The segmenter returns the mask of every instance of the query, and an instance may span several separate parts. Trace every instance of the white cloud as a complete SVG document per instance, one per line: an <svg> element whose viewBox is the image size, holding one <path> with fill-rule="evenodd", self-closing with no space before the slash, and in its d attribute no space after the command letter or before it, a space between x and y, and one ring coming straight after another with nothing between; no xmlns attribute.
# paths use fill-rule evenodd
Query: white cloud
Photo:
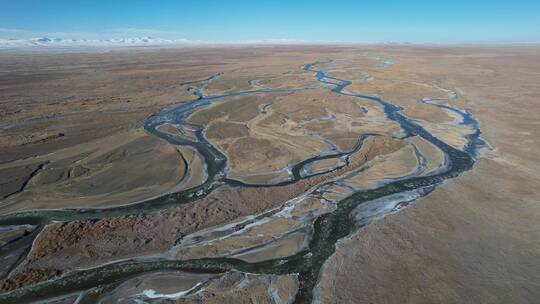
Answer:
<svg viewBox="0 0 540 304"><path fill-rule="evenodd" d="M179 32L171 31L166 31L149 28L134 28L130 27L122 28L106 29L93 32L81 31L35 31L13 28L0 28L0 38L7 38L24 39L42 37L46 37L70 39L109 39L126 38L145 37L149 36L154 37L172 39L177 39L182 38L183 34Z"/></svg>
<svg viewBox="0 0 540 304"><path fill-rule="evenodd" d="M133 34L151 36L164 36L175 35L177 36L181 34L181 33L174 31L165 31L156 29L146 28L114 28L116 29L111 29L104 31L119 34Z"/></svg>
<svg viewBox="0 0 540 304"><path fill-rule="evenodd" d="M33 37L50 37L54 38L75 39L98 39L102 36L100 34L92 32L75 32L68 31L64 32L35 32L33 33Z"/></svg>
<svg viewBox="0 0 540 304"><path fill-rule="evenodd" d="M0 28L0 32L5 33L28 33L29 31L21 29L11 28Z"/></svg>

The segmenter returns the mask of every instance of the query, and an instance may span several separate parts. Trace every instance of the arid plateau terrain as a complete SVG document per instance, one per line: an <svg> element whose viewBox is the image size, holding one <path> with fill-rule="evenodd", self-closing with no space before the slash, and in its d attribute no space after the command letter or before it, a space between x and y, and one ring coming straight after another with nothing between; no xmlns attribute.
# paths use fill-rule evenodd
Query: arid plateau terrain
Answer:
<svg viewBox="0 0 540 304"><path fill-rule="evenodd" d="M535 45L447 46L381 45L286 45L278 46L136 49L83 52L0 52L0 303L536 303L540 300L540 47Z"/></svg>

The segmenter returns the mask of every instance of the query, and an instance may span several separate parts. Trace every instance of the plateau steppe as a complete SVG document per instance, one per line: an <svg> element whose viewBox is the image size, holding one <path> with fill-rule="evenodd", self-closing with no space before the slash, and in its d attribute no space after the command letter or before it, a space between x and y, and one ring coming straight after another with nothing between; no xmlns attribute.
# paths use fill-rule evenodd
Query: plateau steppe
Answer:
<svg viewBox="0 0 540 304"><path fill-rule="evenodd" d="M337 45L146 49L85 53L0 53L0 275L0 303L43 301L67 303L165 302L182 303L531 303L540 297L540 153L540 113L537 96L540 92L540 46L530 45L473 46Z"/></svg>

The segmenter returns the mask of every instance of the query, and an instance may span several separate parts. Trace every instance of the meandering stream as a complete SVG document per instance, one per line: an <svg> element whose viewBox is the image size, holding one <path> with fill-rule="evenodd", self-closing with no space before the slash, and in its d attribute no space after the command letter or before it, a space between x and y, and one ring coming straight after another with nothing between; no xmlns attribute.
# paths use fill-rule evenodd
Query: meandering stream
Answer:
<svg viewBox="0 0 540 304"><path fill-rule="evenodd" d="M198 272L224 272L234 270L253 273L274 274L299 274L300 288L294 303L310 303L313 298L313 291L324 262L334 253L336 242L383 215L395 212L404 206L427 194L447 179L456 177L473 167L478 150L487 145L480 136L480 131L477 123L470 111L463 111L444 104L435 103L430 99L424 99L423 102L452 111L462 118L461 124L470 126L475 132L467 136L468 143L463 151L456 149L431 134L418 123L400 114L402 108L376 97L348 92L347 88L352 81L329 76L327 70L317 69L317 65L332 61L322 61L302 66L303 70L313 73L319 82L331 87L331 91L337 94L364 99L380 104L389 119L399 124L407 136L420 136L444 152L447 162L444 169L427 176L416 174L392 181L374 189L359 191L339 202L334 210L317 218L314 225L314 233L308 248L292 256L262 262L250 263L232 258L208 258L185 261L176 261L161 259L142 259L107 265L71 273L58 279L23 288L0 296L0 301L7 303L43 298L64 292L87 289L99 285L112 283L132 275L155 270L180 270ZM167 194L158 198L120 207L100 210L96 209L58 210L23 212L0 217L0 225L32 224L41 227L52 221L65 221L100 218L154 211L192 201L204 196L224 184L256 187L269 185L249 185L235 180L227 179L225 171L227 158L205 138L202 127L188 123L187 118L196 110L236 96L305 90L310 88L290 89L263 89L217 96L207 96L203 94L204 85L220 76L214 75L200 83L195 92L199 100L171 107L153 115L146 120L143 126L148 132L175 145L188 145L195 148L206 162L207 178L203 184L191 189ZM292 178L278 185L293 183L309 176L301 171L315 161L328 158L344 158L359 150L368 134L360 136L357 146L352 151L331 153L306 159L291 167ZM176 136L159 130L160 126L167 123L191 131L195 137ZM40 227L26 241L32 241ZM386 67L392 62L384 60L382 67Z"/></svg>

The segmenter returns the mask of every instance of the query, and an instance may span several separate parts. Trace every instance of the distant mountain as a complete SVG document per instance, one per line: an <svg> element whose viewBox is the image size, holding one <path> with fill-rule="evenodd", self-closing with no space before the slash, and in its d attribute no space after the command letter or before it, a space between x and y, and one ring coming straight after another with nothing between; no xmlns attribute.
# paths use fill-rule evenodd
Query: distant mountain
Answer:
<svg viewBox="0 0 540 304"><path fill-rule="evenodd" d="M85 49L103 50L126 47L151 47L174 46L208 46L231 45L272 45L307 44L343 44L348 42L336 41L309 41L285 39L242 40L236 41L206 41L182 39L171 40L151 37L127 38L105 39L69 39L45 37L40 38L24 39L0 39L0 50L38 50L36 51L49 50L55 51L58 50L77 50Z"/></svg>
<svg viewBox="0 0 540 304"><path fill-rule="evenodd" d="M66 39L60 38L40 37L42 38L22 39L0 39L0 49L21 48L44 48L48 47L53 48L84 47L112 47L135 46L161 46L177 44L191 44L195 43L188 40L170 40L150 37L130 38L106 39Z"/></svg>

